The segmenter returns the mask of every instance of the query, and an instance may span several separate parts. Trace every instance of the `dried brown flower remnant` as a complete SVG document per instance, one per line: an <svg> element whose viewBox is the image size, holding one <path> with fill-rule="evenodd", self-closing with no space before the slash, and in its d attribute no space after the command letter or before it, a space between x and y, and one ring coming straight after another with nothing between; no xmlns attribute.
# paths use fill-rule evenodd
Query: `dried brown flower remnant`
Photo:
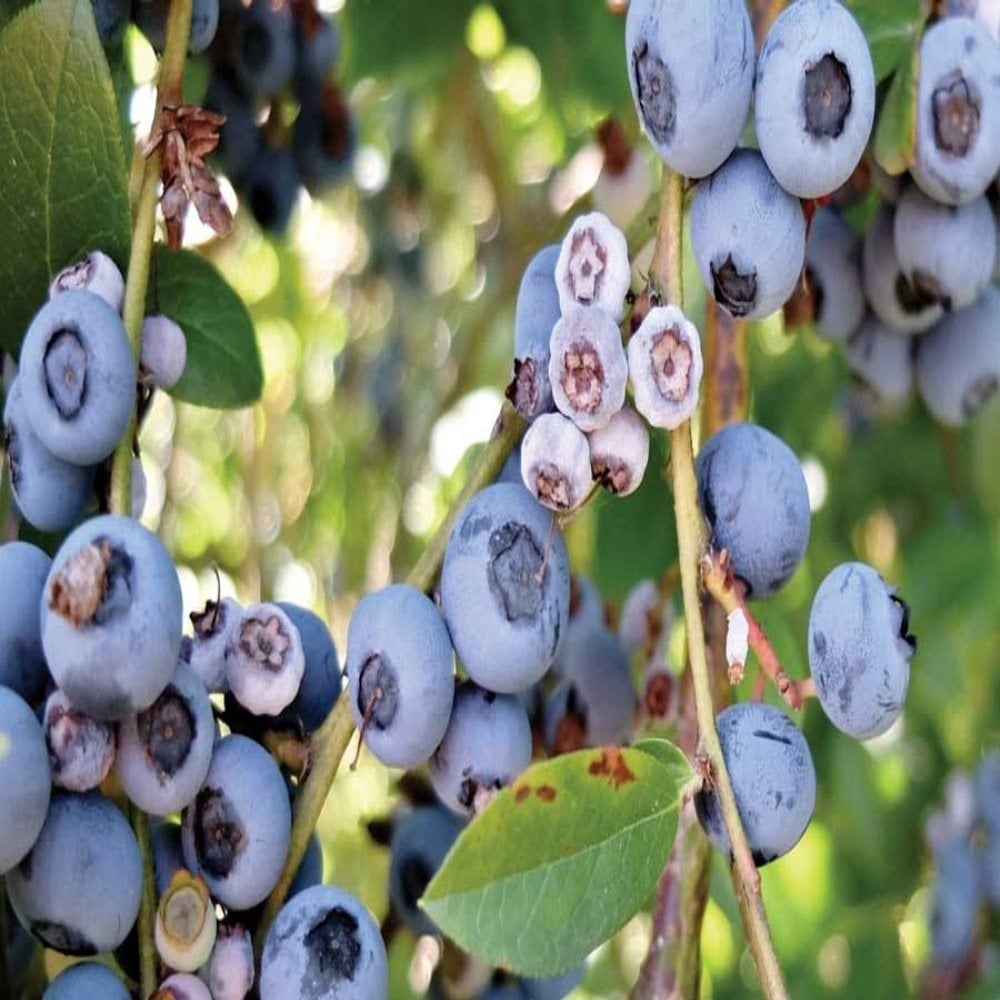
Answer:
<svg viewBox="0 0 1000 1000"><path fill-rule="evenodd" d="M175 251L182 245L184 221L189 204L193 203L200 219L222 237L232 228L232 215L221 194L218 182L203 158L218 146L220 129L226 118L193 105L165 105L160 111L143 153L147 158L159 149L162 157L161 176L163 184L161 203L170 248Z"/></svg>

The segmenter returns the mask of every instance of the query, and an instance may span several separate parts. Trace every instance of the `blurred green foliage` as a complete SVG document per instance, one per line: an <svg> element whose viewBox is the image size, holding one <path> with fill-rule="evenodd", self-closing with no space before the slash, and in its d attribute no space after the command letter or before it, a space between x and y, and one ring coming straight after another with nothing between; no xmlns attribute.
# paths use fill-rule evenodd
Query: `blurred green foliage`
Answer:
<svg viewBox="0 0 1000 1000"><path fill-rule="evenodd" d="M344 38L343 76L360 133L353 183L298 205L287 241L265 237L241 211L232 237L200 247L246 302L256 328L264 371L262 401L250 409L219 413L157 396L140 441L151 492L145 516L170 545L180 566L189 608L215 593L214 565L241 599L297 599L325 613L342 650L351 608L365 590L403 577L462 485L464 471L495 417L510 368L514 301L522 267L541 245L560 239L572 215L588 207L593 128L611 113L639 140L628 94L622 20L600 0L499 0L493 5L463 0L348 0L338 15ZM1000 703L1000 475L1000 407L992 405L961 433L943 431L914 403L902 413L880 415L848 376L842 358L808 329L784 330L779 318L751 328L751 417L783 437L807 465L815 510L808 556L788 588L758 609L789 674L806 674L805 633L812 593L825 574L844 559L866 559L901 589L920 640L903 725L864 747L835 731L814 703L802 718L820 778L816 817L801 845L763 873L765 899L793 997L894 998L913 993L926 952L927 859L922 830L950 768L971 768L999 740L995 706ZM627 501L598 497L569 529L575 569L592 575L609 601L618 602L641 577L661 574L676 558L673 516L660 441L643 488ZM322 821L327 877L360 894L380 918L386 913L387 852L370 842L363 824L394 807L396 778L363 753L358 769L339 775ZM734 1000L756 992L729 877L717 858L704 930L705 996ZM643 913L595 955L578 997L624 997L645 951L650 921ZM883 32L890 69L910 43L919 5L863 3L866 27ZM406 997L414 941L401 931L392 943L393 997ZM152 75L152 53L133 31L125 51L141 97ZM701 323L704 296L690 259L685 267L689 313ZM633 251L652 233L651 219L638 220ZM205 83L192 68L188 98ZM1000 994L997 983L981 985L984 997Z"/></svg>

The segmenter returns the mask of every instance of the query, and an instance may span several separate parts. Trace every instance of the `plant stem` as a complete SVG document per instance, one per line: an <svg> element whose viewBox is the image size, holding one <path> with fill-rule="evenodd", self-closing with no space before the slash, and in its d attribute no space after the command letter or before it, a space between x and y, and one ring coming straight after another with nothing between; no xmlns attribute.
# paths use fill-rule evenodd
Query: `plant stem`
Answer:
<svg viewBox="0 0 1000 1000"><path fill-rule="evenodd" d="M706 301L706 316L703 347L705 354L701 432L703 441L730 423L746 419L749 399L749 365L747 343L747 325L745 321L734 319L710 298Z"/></svg>
<svg viewBox="0 0 1000 1000"><path fill-rule="evenodd" d="M143 877L141 903L137 926L140 964L140 995L145 1000L153 994L157 987L156 960L156 952L154 944L154 927L156 907L156 897L148 816L140 809L133 806L131 810L132 816L132 826L138 843L143 866Z"/></svg>
<svg viewBox="0 0 1000 1000"><path fill-rule="evenodd" d="M133 172L141 170L141 183L130 183L131 190L139 189L125 288L123 319L138 367L142 323L144 316L155 232L161 163L160 153L155 152L148 157L136 156L133 160ZM193 0L170 0L164 51L160 67L156 116L164 105L178 103L181 96L183 71L186 58ZM137 430L136 414L134 412L128 428L113 456L111 491L111 511L128 516L131 510L131 479L133 446Z"/></svg>
<svg viewBox="0 0 1000 1000"><path fill-rule="evenodd" d="M760 878L745 835L718 736L707 655L699 589L699 566L707 544L704 519L698 505L691 424L689 420L671 432L671 467L688 650L701 748L708 760L710 779L715 787L734 858L731 870L748 940L765 996L773 1000L788 996L773 944L760 890ZM669 302L682 305L681 246L683 189L681 177L664 168L661 196L661 213L651 276Z"/></svg>
<svg viewBox="0 0 1000 1000"><path fill-rule="evenodd" d="M125 288L123 320L133 351L137 372L155 232L160 174L160 155L155 153L146 158L136 155L133 159L133 174L130 190L139 192L133 219L133 230ZM152 995L157 985L156 955L153 938L156 905L148 817L136 807L132 812L132 826L139 846L143 864L143 885L138 923L141 993L143 1000ZM176 103L180 98L191 23L192 0L170 0L164 52L160 67L156 115L165 104ZM116 448L112 462L110 509L115 514L130 516L133 444L137 433L137 415L134 409L128 429ZM141 180L136 184L136 176L141 170Z"/></svg>
<svg viewBox="0 0 1000 1000"><path fill-rule="evenodd" d="M255 952L259 959L269 928L281 907L305 853L342 759L355 729L348 697L342 693L326 721L313 735L310 747L310 770L296 797L290 847L282 873L266 904L255 938ZM463 488L407 578L408 584L426 592L432 588L437 577L454 521L469 499L495 479L507 458L520 442L527 425L510 404L505 402L490 439L478 457Z"/></svg>

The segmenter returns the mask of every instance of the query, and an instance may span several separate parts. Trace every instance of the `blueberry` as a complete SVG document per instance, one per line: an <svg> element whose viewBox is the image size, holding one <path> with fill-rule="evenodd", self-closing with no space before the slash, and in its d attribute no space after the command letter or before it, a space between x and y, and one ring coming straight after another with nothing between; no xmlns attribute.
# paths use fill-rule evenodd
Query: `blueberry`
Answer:
<svg viewBox="0 0 1000 1000"><path fill-rule="evenodd" d="M257 223L263 230L278 235L285 234L298 196L300 181L299 169L288 150L267 148L261 150L249 165L243 182L245 199Z"/></svg>
<svg viewBox="0 0 1000 1000"><path fill-rule="evenodd" d="M897 256L894 229L895 210L890 206L884 206L871 223L864 237L862 259L862 280L869 305L887 327L905 334L913 334L927 330L943 315L944 309L939 299L922 286L913 284L904 272Z"/></svg>
<svg viewBox="0 0 1000 1000"><path fill-rule="evenodd" d="M251 936L243 926L222 924L219 928L217 939L208 966L208 984L213 1000L244 1000L254 983L254 960Z"/></svg>
<svg viewBox="0 0 1000 1000"><path fill-rule="evenodd" d="M586 968L583 964L571 969L559 976L540 978L525 978L521 980L521 988L526 1000L562 1000L570 994L582 981Z"/></svg>
<svg viewBox="0 0 1000 1000"><path fill-rule="evenodd" d="M293 137L293 154L295 163L303 182L310 191L319 191L343 180L350 175L357 141L355 127L348 104L339 88L331 84L321 86L314 84L302 94L300 111L295 123Z"/></svg>
<svg viewBox="0 0 1000 1000"><path fill-rule="evenodd" d="M898 408L908 400L913 390L913 354L911 340L888 330L876 317L869 315L845 345L845 355L851 369L872 391L879 402L889 408Z"/></svg>
<svg viewBox="0 0 1000 1000"><path fill-rule="evenodd" d="M389 877L389 897L394 911L407 927L416 935L438 933L436 926L418 904L427 886L439 868L462 828L461 822L449 811L437 806L424 806L398 816L393 820Z"/></svg>
<svg viewBox="0 0 1000 1000"><path fill-rule="evenodd" d="M509 693L528 688L543 676L554 658L567 623L569 600L569 566L565 543L551 516L521 485L495 484L477 493L461 511L452 530L443 561L440 586L442 609L457 654L472 679L491 690Z"/></svg>
<svg viewBox="0 0 1000 1000"><path fill-rule="evenodd" d="M562 242L554 274L561 310L564 316L576 306L599 308L617 322L621 319L630 282L630 269L627 244L624 234L600 212L591 212L575 219Z"/></svg>
<svg viewBox="0 0 1000 1000"><path fill-rule="evenodd" d="M920 47L917 102L916 145L911 171L914 180L931 197L946 204L958 205L982 195L1000 170L1000 132L994 126L1000 118L1000 46L977 21L964 17L954 17L938 21L924 32Z"/></svg>
<svg viewBox="0 0 1000 1000"><path fill-rule="evenodd" d="M182 838L184 855L188 868L204 878L216 900L231 909L247 909L264 900L277 882L289 848L291 824L291 811L287 792L278 767L266 750L246 737L231 734L215 744L208 774L194 801L183 811Z"/></svg>
<svg viewBox="0 0 1000 1000"><path fill-rule="evenodd" d="M530 764L532 752L531 730L525 710L515 697L487 691L469 680L457 686L452 712L444 738L430 759L430 777L435 790L443 804L460 816L470 816L484 808L494 793L506 785Z"/></svg>
<svg viewBox="0 0 1000 1000"><path fill-rule="evenodd" d="M817 198L830 194L848 180L860 161L871 133L875 108L875 74L864 34L851 13L837 0L799 0L784 10L770 28L758 59L754 95L756 131L761 153L775 178L785 190L801 198Z"/></svg>
<svg viewBox="0 0 1000 1000"><path fill-rule="evenodd" d="M291 4L285 0L251 0L250 4L241 10L237 23L233 56L237 78L245 89L269 97L276 96L290 80L294 66L295 50Z"/></svg>
<svg viewBox="0 0 1000 1000"><path fill-rule="evenodd" d="M581 574L574 574L571 578L570 586L569 629L582 628L596 628L603 627L605 623L605 614L604 603L600 592L595 583L588 577Z"/></svg>
<svg viewBox="0 0 1000 1000"><path fill-rule="evenodd" d="M293 880L288 893L289 898L313 886L323 884L324 864L322 846L318 834L314 831L310 839L305 853Z"/></svg>
<svg viewBox="0 0 1000 1000"><path fill-rule="evenodd" d="M304 671L299 690L289 709L300 719L306 732L311 732L319 728L325 720L339 696L342 688L342 679L337 651L327 626L318 616L308 609L292 603L278 601L278 606L283 610L299 633L305 658Z"/></svg>
<svg viewBox="0 0 1000 1000"><path fill-rule="evenodd" d="M541 414L527 430L521 445L522 477L525 486L541 504L555 511L572 511L580 507L589 497L592 483L589 443L587 437L571 420L559 413Z"/></svg>
<svg viewBox="0 0 1000 1000"><path fill-rule="evenodd" d="M752 423L730 425L711 437L698 456L696 467L700 504L709 525L715 550L728 549L732 571L746 583L748 597L763 598L783 587L799 565L809 541L811 519L807 489L801 466L793 452L776 435Z"/></svg>
<svg viewBox="0 0 1000 1000"><path fill-rule="evenodd" d="M675 305L651 308L628 343L629 373L633 388L636 409L655 427L675 429L691 416L698 405L703 363L698 331Z"/></svg>
<svg viewBox="0 0 1000 1000"><path fill-rule="evenodd" d="M210 78L204 101L205 109L225 116L226 120L221 129L219 143L215 155L226 175L238 183L242 182L248 168L255 160L261 145L261 139L256 121L253 102L234 79L221 70L216 69Z"/></svg>
<svg viewBox="0 0 1000 1000"><path fill-rule="evenodd" d="M942 302L946 309L960 309L973 304L990 283L997 255L996 224L987 198L983 195L958 207L942 205L932 200L913 185L902 195L897 205L894 223L895 246L901 269L913 287L919 289L929 300Z"/></svg>
<svg viewBox="0 0 1000 1000"><path fill-rule="evenodd" d="M641 485L645 473L649 454L649 433L646 425L634 410L626 406L617 413L605 427L589 433L590 466L593 478L615 496L628 496Z"/></svg>
<svg viewBox="0 0 1000 1000"><path fill-rule="evenodd" d="M746 702L732 705L720 713L716 720L724 758L732 784L737 806L754 860L759 867L789 852L798 843L811 819L815 803L816 777L808 744L797 726L778 709L763 703ZM716 848L728 856L731 850L716 791L705 785L695 796L696 811L701 825Z"/></svg>
<svg viewBox="0 0 1000 1000"><path fill-rule="evenodd" d="M116 733L113 724L98 721L75 709L63 692L57 689L45 702L43 725L50 761L53 784L57 787L76 792L90 791L102 783L109 773L116 756Z"/></svg>
<svg viewBox="0 0 1000 1000"><path fill-rule="evenodd" d="M454 656L447 629L436 607L422 592L408 585L396 584L368 594L356 606L348 628L346 671L352 712L370 750L387 766L412 767L427 759L444 735L453 701Z"/></svg>
<svg viewBox="0 0 1000 1000"><path fill-rule="evenodd" d="M181 640L182 602L179 581L169 555L157 536L130 518L106 514L87 521L67 537L54 558L45 587L41 616L42 642L50 671L73 705L98 720L116 720L148 707L161 694L176 666Z"/></svg>
<svg viewBox="0 0 1000 1000"><path fill-rule="evenodd" d="M31 704L37 702L44 694L49 675L41 644L39 607L51 560L42 550L26 542L14 541L0 546L0 602L5 610L0 620L0 684L14 691Z"/></svg>
<svg viewBox="0 0 1000 1000"><path fill-rule="evenodd" d="M652 646L656 636L663 628L663 623L660 619L663 613L664 600L656 581L652 579L645 579L638 582L628 594L622 606L618 627L618 637L628 656Z"/></svg>
<svg viewBox="0 0 1000 1000"><path fill-rule="evenodd" d="M297 895L282 908L268 934L263 951L260 980L260 1000L384 1000L388 995L388 960L378 927L368 911L354 896L335 886L318 886Z"/></svg>
<svg viewBox="0 0 1000 1000"><path fill-rule="evenodd" d="M94 469L66 462L51 454L36 435L25 413L21 388L21 380L18 376L10 387L4 407L4 444L10 471L10 480L14 502L25 520L40 531L52 532L65 530L78 519L86 507L93 491Z"/></svg>
<svg viewBox="0 0 1000 1000"><path fill-rule="evenodd" d="M204 880L198 876L193 876L183 868L175 873L157 906L154 931L155 947L164 965L181 972L193 972L207 964L216 940L217 922L215 908Z"/></svg>
<svg viewBox="0 0 1000 1000"><path fill-rule="evenodd" d="M556 324L552 332L548 373L554 401L558 409L584 431L591 431L607 425L611 418L624 405L628 367L619 329L615 321L598 308L572 307Z"/></svg>
<svg viewBox="0 0 1000 1000"><path fill-rule="evenodd" d="M569 628L560 656L563 680L548 703L545 715L545 736L547 746L555 753L567 752L587 746L629 743L633 733L637 705L628 656L617 637L604 627Z"/></svg>
<svg viewBox="0 0 1000 1000"><path fill-rule="evenodd" d="M142 864L136 839L124 815L111 802L96 792L81 793L54 793L40 836L27 856L7 876L8 893L20 921L45 946L66 954L87 956L116 948L124 941L139 912L142 881Z"/></svg>
<svg viewBox="0 0 1000 1000"><path fill-rule="evenodd" d="M168 389L172 387L181 379L186 362L186 340L184 332L180 326L170 318L162 315L149 315L142 321L140 365L158 388Z"/></svg>
<svg viewBox="0 0 1000 1000"><path fill-rule="evenodd" d="M193 0L187 52L195 54L205 51L213 41L218 27L220 11L220 0ZM169 0L133 0L133 17L137 25L157 53L162 54L165 44Z"/></svg>
<svg viewBox="0 0 1000 1000"><path fill-rule="evenodd" d="M243 607L233 599L227 597L217 601L208 601L202 611L189 613L193 628L193 636L183 638L180 655L182 660L189 664L210 693L224 693L227 689L225 674L225 653L233 638L234 631L242 619Z"/></svg>
<svg viewBox="0 0 1000 1000"><path fill-rule="evenodd" d="M983 758L975 774L974 781L975 803L976 811L991 838L1000 839L1000 752L994 751Z"/></svg>
<svg viewBox="0 0 1000 1000"><path fill-rule="evenodd" d="M165 893L176 872L185 867L182 844L180 824L169 820L154 818L150 824L150 839L157 899L161 898Z"/></svg>
<svg viewBox="0 0 1000 1000"><path fill-rule="evenodd" d="M750 105L755 63L753 33L745 4L738 0L634 0L629 5L626 27L626 53L632 95L641 125L657 152L671 168L687 177L703 178L720 166L739 142Z"/></svg>
<svg viewBox="0 0 1000 1000"><path fill-rule="evenodd" d="M938 421L951 426L960 426L973 417L995 393L1000 382L1000 346L996 333L1000 325L1000 288L992 285L974 306L948 315L920 340L917 350L916 367L917 388L924 403Z"/></svg>
<svg viewBox="0 0 1000 1000"><path fill-rule="evenodd" d="M698 184L690 211L691 245L703 282L717 303L737 318L759 319L779 309L792 294L804 264L805 222L799 201L780 187L758 152L740 148L713 175Z"/></svg>
<svg viewBox="0 0 1000 1000"><path fill-rule="evenodd" d="M213 1000L208 988L201 979L189 973L174 973L161 982L158 990L150 1000Z"/></svg>
<svg viewBox="0 0 1000 1000"><path fill-rule="evenodd" d="M48 986L42 996L42 1000L130 1000L130 994L121 979L107 966L91 961L86 961L71 966L63 970Z"/></svg>
<svg viewBox="0 0 1000 1000"><path fill-rule="evenodd" d="M983 873L979 858L967 838L954 838L936 853L937 874L932 892L930 919L931 955L934 964L947 965L960 963L974 943L978 912L983 888Z"/></svg>
<svg viewBox="0 0 1000 1000"><path fill-rule="evenodd" d="M333 19L325 16L312 6L300 8L295 25L295 45L296 75L300 91L304 86L316 87L329 75L339 58L341 41L339 32Z"/></svg>
<svg viewBox="0 0 1000 1000"><path fill-rule="evenodd" d="M21 349L18 381L21 387L23 411L42 444L57 458L82 466L98 463L110 455L126 430L134 408L136 393L136 365L126 331L117 312L100 297L84 291L65 291L40 308L28 328Z"/></svg>
<svg viewBox="0 0 1000 1000"><path fill-rule="evenodd" d="M4 790L5 807L0 813L0 875L12 869L25 858L42 831L50 801L51 781L50 765L43 732L33 712L17 693L0 685L0 785Z"/></svg>
<svg viewBox="0 0 1000 1000"><path fill-rule="evenodd" d="M813 304L813 320L816 330L823 336L843 344L859 327L865 315L866 304L861 275L861 241L853 229L832 209L822 208L813 216L805 249L805 268L806 280Z"/></svg>
<svg viewBox="0 0 1000 1000"><path fill-rule="evenodd" d="M510 454L505 461L503 466L495 481L497 483L505 483L519 485L523 485L521 470L521 449L519 444Z"/></svg>
<svg viewBox="0 0 1000 1000"><path fill-rule="evenodd" d="M1000 43L1000 0L947 0L946 11L947 16L959 16L970 17L976 20L999 45Z"/></svg>
<svg viewBox="0 0 1000 1000"><path fill-rule="evenodd" d="M70 265L58 272L50 284L49 297L54 298L64 292L73 290L90 292L105 300L115 311L120 313L123 305L125 288L123 276L114 261L101 251L93 251L80 261ZM109 6L114 6L117 0L107 0Z"/></svg>
<svg viewBox="0 0 1000 1000"><path fill-rule="evenodd" d="M262 603L248 606L235 626L225 653L227 686L242 706L255 715L276 715L289 706L298 693L305 667L305 657L299 633L286 613L275 603Z"/></svg>
<svg viewBox="0 0 1000 1000"><path fill-rule="evenodd" d="M153 815L163 816L179 811L191 803L205 780L211 760L214 740L214 718L207 690L188 665L180 662L167 686L152 705L137 714L127 716L119 725L118 776L127 795L139 808Z"/></svg>
<svg viewBox="0 0 1000 1000"><path fill-rule="evenodd" d="M549 375L550 343L553 329L561 316L559 294L555 282L555 271L560 252L560 245L550 245L538 252L527 265L521 279L515 310L514 335L514 376L507 393L520 414L529 420L554 409Z"/></svg>
<svg viewBox="0 0 1000 1000"><path fill-rule="evenodd" d="M821 706L835 727L858 739L868 739L886 732L902 712L909 682L910 662L916 648L916 638L909 633L909 609L874 569L862 563L852 562L839 565L827 575L816 592L810 613L808 651L811 672Z"/></svg>

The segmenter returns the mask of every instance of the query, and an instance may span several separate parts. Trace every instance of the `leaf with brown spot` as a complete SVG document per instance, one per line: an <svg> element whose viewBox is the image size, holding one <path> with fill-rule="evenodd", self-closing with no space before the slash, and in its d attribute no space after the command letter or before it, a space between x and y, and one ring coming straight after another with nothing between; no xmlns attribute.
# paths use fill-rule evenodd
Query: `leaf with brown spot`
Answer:
<svg viewBox="0 0 1000 1000"><path fill-rule="evenodd" d="M512 785L501 792L463 832L423 896L422 905L444 933L464 949L487 963L532 976L555 975L582 961L588 953L611 936L646 903L670 851L677 825L680 790L692 773L684 754L666 741L655 741L655 747L587 749L534 764ZM599 776L590 769L600 761Z"/></svg>

